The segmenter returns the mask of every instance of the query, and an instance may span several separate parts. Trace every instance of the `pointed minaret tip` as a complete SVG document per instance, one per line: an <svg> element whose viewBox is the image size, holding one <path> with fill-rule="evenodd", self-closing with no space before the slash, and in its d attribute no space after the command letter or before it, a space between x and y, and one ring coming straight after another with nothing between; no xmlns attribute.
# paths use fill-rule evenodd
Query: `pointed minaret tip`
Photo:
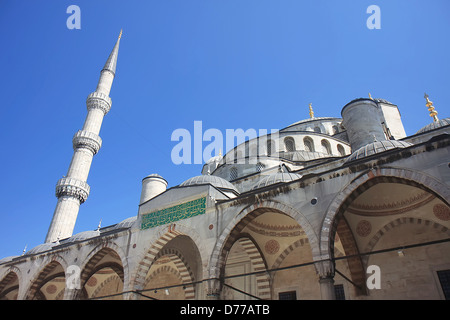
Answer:
<svg viewBox="0 0 450 320"><path fill-rule="evenodd" d="M115 45L105 64L105 65L102 70L102 71L105 70L111 71L115 76L117 61L118 53L120 40L122 36L122 28L119 35L119 36Z"/></svg>

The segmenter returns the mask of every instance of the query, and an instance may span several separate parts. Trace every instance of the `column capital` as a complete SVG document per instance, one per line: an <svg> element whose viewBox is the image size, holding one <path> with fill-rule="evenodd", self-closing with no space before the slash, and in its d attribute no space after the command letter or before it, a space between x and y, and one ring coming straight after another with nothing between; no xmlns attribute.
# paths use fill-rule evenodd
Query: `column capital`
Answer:
<svg viewBox="0 0 450 320"><path fill-rule="evenodd" d="M207 300L220 300L220 298L222 287L222 283L220 279L214 278L212 278L207 280L206 297Z"/></svg>
<svg viewBox="0 0 450 320"><path fill-rule="evenodd" d="M321 260L323 261L315 262L314 264L315 266L320 279L333 278L335 274L335 266L333 261L331 260Z"/></svg>

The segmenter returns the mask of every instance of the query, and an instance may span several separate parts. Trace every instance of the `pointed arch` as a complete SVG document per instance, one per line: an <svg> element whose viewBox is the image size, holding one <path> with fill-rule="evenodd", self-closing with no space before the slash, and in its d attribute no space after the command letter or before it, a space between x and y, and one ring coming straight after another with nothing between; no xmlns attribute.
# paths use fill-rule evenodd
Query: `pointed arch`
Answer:
<svg viewBox="0 0 450 320"><path fill-rule="evenodd" d="M49 281L57 277L65 277L65 271L67 267L65 260L58 255L54 255L49 257L50 258L43 262L44 267L37 272L34 278L31 282L30 286L28 290L26 290L26 295L25 300L32 300L40 296L39 292L42 286L43 286ZM62 269L60 272L54 273L58 268Z"/></svg>
<svg viewBox="0 0 450 320"><path fill-rule="evenodd" d="M263 201L248 206L236 215L220 235L211 255L209 266L209 278L220 278L223 274L226 261L226 257L232 246L239 237L242 231L248 223L260 215L267 212L274 212L286 215L291 217L300 225L307 236L314 256L318 256L320 255L318 238L308 220L297 210L283 203L271 201Z"/></svg>
<svg viewBox="0 0 450 320"><path fill-rule="evenodd" d="M425 219L413 217L402 217L391 221L378 230L372 237L366 246L364 252L371 252L374 248L382 236L386 233L392 231L397 228L403 225L408 224L422 225L444 233L450 237L450 230L446 227L436 222ZM369 256L364 256L363 260L366 265L369 258Z"/></svg>
<svg viewBox="0 0 450 320"><path fill-rule="evenodd" d="M389 182L406 184L423 189L432 193L439 197L442 201L448 205L448 199L450 199L450 187L431 176L425 173L408 169L404 169L387 167L369 170L364 172L342 189L329 205L323 220L320 232L320 255L322 258L329 259L333 257L334 236L336 232L338 222L343 213L352 201L369 188L375 184L382 182Z"/></svg>
<svg viewBox="0 0 450 320"><path fill-rule="evenodd" d="M126 291L126 285L128 281L128 263L122 250L119 246L112 242L108 241L104 241L88 253L80 266L81 271L80 278L80 283L81 289L70 293L70 296L67 296L66 299L81 299L86 294L85 286L90 278L97 272L102 269L109 267L117 274L123 283L123 291ZM106 263L99 262L108 255L112 256L113 260Z"/></svg>
<svg viewBox="0 0 450 320"><path fill-rule="evenodd" d="M7 299L9 298L5 297L12 292L17 291L17 295L18 295L20 286L20 271L17 267L13 266L9 268L8 268L4 274L0 279L0 300Z"/></svg>
<svg viewBox="0 0 450 320"><path fill-rule="evenodd" d="M184 236L191 240L198 253L198 261L195 263L201 268L203 259L202 256L206 253L200 237L193 229L182 224L178 223L161 227L155 239L150 247L143 255L139 262L130 285L133 290L142 290L145 286L148 273L156 260L164 255L169 255L176 266L180 268L181 272L180 273L183 283L190 283L200 276L197 272L193 270L181 251L170 248L164 248L168 243L180 236ZM191 299L195 298L195 291L193 285L187 285L184 290L187 298Z"/></svg>

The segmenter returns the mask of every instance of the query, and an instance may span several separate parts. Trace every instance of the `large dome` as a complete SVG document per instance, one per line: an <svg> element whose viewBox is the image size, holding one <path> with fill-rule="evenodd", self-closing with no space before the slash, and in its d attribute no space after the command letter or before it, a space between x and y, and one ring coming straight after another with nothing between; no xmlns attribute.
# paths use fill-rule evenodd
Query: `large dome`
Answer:
<svg viewBox="0 0 450 320"><path fill-rule="evenodd" d="M253 185L252 189L258 189L266 186L271 185L278 183L284 183L293 181L302 178L302 175L294 173L285 173L279 172L264 177L260 180L254 185Z"/></svg>
<svg viewBox="0 0 450 320"><path fill-rule="evenodd" d="M354 152L347 158L346 162L347 162L359 159L375 154L383 152L388 150L408 147L413 144L407 142L394 140L386 140L384 141L377 141L360 148Z"/></svg>
<svg viewBox="0 0 450 320"><path fill-rule="evenodd" d="M417 134L433 130L434 129L435 129L449 125L450 125L450 118L446 118L436 121L434 121L431 123L420 129L417 133Z"/></svg>
<svg viewBox="0 0 450 320"><path fill-rule="evenodd" d="M208 184L210 184L219 189L225 189L233 191L237 193L238 194L239 192L233 184L232 184L228 181L222 178L216 176L210 175L200 175L190 178L179 185L183 187L188 186L190 186Z"/></svg>

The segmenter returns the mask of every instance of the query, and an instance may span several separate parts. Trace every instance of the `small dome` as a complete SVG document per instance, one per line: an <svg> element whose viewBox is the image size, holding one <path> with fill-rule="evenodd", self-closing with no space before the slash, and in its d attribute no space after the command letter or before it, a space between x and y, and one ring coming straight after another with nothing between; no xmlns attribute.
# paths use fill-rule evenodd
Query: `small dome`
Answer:
<svg viewBox="0 0 450 320"><path fill-rule="evenodd" d="M389 150L399 148L403 148L411 146L412 144L407 142L394 140L387 140L383 141L377 141L360 148L354 152L347 158L346 163L354 160L359 159L375 154L383 152Z"/></svg>
<svg viewBox="0 0 450 320"><path fill-rule="evenodd" d="M43 243L33 248L26 252L26 255L31 254L36 254L50 250L56 245L58 245L58 243Z"/></svg>
<svg viewBox="0 0 450 320"><path fill-rule="evenodd" d="M114 226L114 229L119 229L132 227L130 226L136 221L137 217L138 216L132 216L118 223Z"/></svg>
<svg viewBox="0 0 450 320"><path fill-rule="evenodd" d="M382 103L387 104L396 105L384 99L376 98L373 99L373 100L378 103Z"/></svg>
<svg viewBox="0 0 450 320"><path fill-rule="evenodd" d="M442 127L449 125L450 125L450 118L445 118L437 121L433 121L433 122L420 129L416 134L422 133L436 129Z"/></svg>
<svg viewBox="0 0 450 320"><path fill-rule="evenodd" d="M163 177L158 174L151 174L142 179L144 180L148 178L158 178L163 180L166 181Z"/></svg>
<svg viewBox="0 0 450 320"><path fill-rule="evenodd" d="M7 257L0 259L0 264L5 263L11 261L15 258L20 257L18 256L10 256L8 257Z"/></svg>
<svg viewBox="0 0 450 320"><path fill-rule="evenodd" d="M264 177L255 184L252 188L252 190L261 188L266 186L275 184L280 183L284 183L293 181L302 178L302 175L294 173L283 173L279 172Z"/></svg>
<svg viewBox="0 0 450 320"><path fill-rule="evenodd" d="M93 230L89 231L84 231L76 234L71 237L67 240L67 242L71 242L80 241L98 236L100 235L100 231L98 230Z"/></svg>
<svg viewBox="0 0 450 320"><path fill-rule="evenodd" d="M216 176L208 175L199 175L201 176L196 176L189 179L180 184L181 187L206 184L210 184L220 189L226 189L236 192L234 193L239 193L235 186L228 181L222 178Z"/></svg>

